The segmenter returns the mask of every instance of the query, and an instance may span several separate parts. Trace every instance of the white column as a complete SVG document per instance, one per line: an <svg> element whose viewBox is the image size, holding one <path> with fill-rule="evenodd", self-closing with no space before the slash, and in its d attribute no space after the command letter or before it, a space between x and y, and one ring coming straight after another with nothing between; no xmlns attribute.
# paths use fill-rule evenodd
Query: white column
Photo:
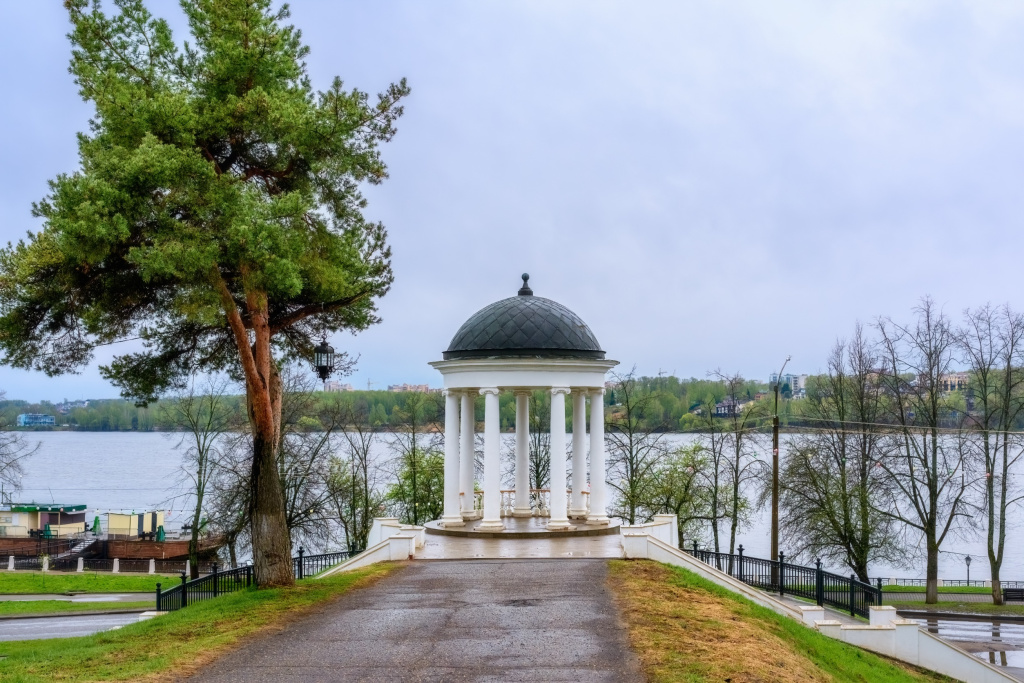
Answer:
<svg viewBox="0 0 1024 683"><path fill-rule="evenodd" d="M565 464L566 448L565 421L565 395L570 392L567 388L555 387L551 389L550 440L550 518L548 524L548 530L561 530L571 528L567 515L566 480L566 468Z"/></svg>
<svg viewBox="0 0 1024 683"><path fill-rule="evenodd" d="M500 434L499 389L494 387L479 389L485 400L484 455L484 513L482 522L478 525L477 530L503 530L504 526L501 520L500 479Z"/></svg>
<svg viewBox="0 0 1024 683"><path fill-rule="evenodd" d="M474 504L475 470L475 426L474 393L466 390L461 397L460 438L460 473L462 509L463 519L475 519Z"/></svg>
<svg viewBox="0 0 1024 683"><path fill-rule="evenodd" d="M587 518L587 513L583 493L587 482L586 461L586 390L577 388L572 391L573 405L572 430L572 494L569 512L569 517L575 519Z"/></svg>
<svg viewBox="0 0 1024 683"><path fill-rule="evenodd" d="M532 511L530 502L529 449L529 402L530 392L524 391L519 391L515 393L516 399L515 484L515 504L513 512L513 517L532 517Z"/></svg>
<svg viewBox="0 0 1024 683"><path fill-rule="evenodd" d="M452 390L445 390L444 472L444 494L443 515L441 521L443 527L455 527L464 526L460 508L459 449L460 434L459 429L459 394Z"/></svg>
<svg viewBox="0 0 1024 683"><path fill-rule="evenodd" d="M590 508L588 518L588 524L608 524L609 520L606 512L606 487L604 421L604 389L595 389L590 392L590 469L591 473L590 482Z"/></svg>

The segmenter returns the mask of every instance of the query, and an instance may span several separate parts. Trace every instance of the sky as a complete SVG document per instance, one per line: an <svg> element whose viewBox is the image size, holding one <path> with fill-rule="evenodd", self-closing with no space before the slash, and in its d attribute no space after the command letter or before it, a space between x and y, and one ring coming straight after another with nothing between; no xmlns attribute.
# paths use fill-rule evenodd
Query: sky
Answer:
<svg viewBox="0 0 1024 683"><path fill-rule="evenodd" d="M465 318L494 300L515 295L525 271L535 293L569 306L589 324L609 356L642 373L702 377L715 370L764 379L792 355L787 371L819 372L834 341L882 315L907 321L920 297L930 294L949 315L988 302L1024 309L1020 270L1024 230L1024 5L1012 1L930 2L506 2L294 1L291 21L303 30L313 86L325 89L334 76L373 95L404 76L412 89L395 139L382 150L391 175L383 185L366 189L368 217L388 225L396 283L379 305L383 323L357 335L340 333L330 342L359 358L355 373L342 380L362 389L406 382L440 386L440 376L426 363L438 359ZM10 3L0 62L5 103L0 117L0 241L16 240L39 226L30 205L46 195L48 178L77 169L76 132L84 131L91 111L68 76L67 19L59 3ZM81 374L55 378L0 366L0 387L11 399L113 398L119 394L96 369L118 351L105 348ZM168 17L179 41L186 37L177 2L151 0L153 14Z"/></svg>

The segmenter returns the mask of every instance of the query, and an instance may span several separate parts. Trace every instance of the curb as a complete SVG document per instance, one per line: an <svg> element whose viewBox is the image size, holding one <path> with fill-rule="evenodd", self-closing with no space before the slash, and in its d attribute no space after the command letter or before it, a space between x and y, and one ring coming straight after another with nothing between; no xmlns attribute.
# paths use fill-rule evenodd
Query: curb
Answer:
<svg viewBox="0 0 1024 683"><path fill-rule="evenodd" d="M128 608L130 609L94 610L89 610L48 613L39 613L0 615L0 621L26 619L49 618L72 618L78 616L92 616L122 614L141 613L153 610L149 608Z"/></svg>
<svg viewBox="0 0 1024 683"><path fill-rule="evenodd" d="M951 612L920 610L897 610L898 616L916 619L939 619L951 621L999 622L1006 623L1024 623L1024 615L1001 615L995 614L989 615L970 613Z"/></svg>

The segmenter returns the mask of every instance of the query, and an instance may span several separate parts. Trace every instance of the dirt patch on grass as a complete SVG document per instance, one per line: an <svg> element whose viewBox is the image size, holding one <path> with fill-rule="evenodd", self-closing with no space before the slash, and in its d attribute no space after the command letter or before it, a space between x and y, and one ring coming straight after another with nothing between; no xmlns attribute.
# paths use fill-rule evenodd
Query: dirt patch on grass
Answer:
<svg viewBox="0 0 1024 683"><path fill-rule="evenodd" d="M610 585L627 626L630 643L639 656L644 670L652 681L728 681L732 683L766 683L779 681L814 682L834 680L765 625L740 616L741 605L708 592L674 585L668 568L653 562L633 561L611 563Z"/></svg>

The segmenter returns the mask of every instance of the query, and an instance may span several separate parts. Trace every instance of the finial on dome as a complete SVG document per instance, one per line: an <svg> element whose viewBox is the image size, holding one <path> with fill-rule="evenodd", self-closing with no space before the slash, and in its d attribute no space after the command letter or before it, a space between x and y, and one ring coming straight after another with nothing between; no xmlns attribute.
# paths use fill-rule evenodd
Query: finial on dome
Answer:
<svg viewBox="0 0 1024 683"><path fill-rule="evenodd" d="M517 293L521 296L532 296L533 292L528 283L529 277L530 277L528 273L522 273L523 284Z"/></svg>

